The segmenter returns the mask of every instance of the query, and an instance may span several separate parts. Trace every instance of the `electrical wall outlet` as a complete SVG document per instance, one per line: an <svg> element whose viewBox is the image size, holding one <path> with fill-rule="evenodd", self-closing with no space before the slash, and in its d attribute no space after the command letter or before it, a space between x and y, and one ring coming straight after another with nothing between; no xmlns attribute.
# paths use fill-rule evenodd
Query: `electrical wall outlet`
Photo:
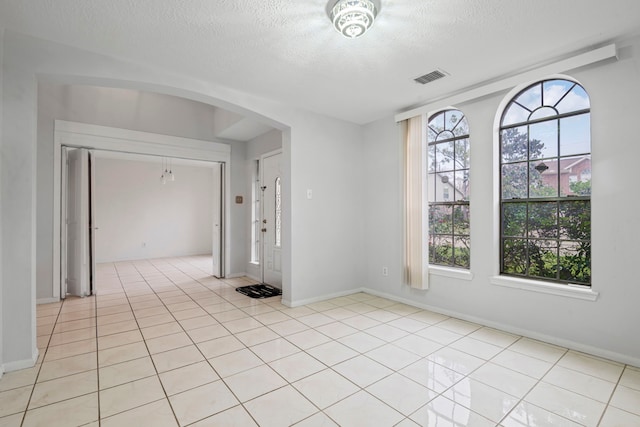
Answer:
<svg viewBox="0 0 640 427"><path fill-rule="evenodd" d="M382 275L384 276L388 276L388 268L386 267L382 267Z"/></svg>

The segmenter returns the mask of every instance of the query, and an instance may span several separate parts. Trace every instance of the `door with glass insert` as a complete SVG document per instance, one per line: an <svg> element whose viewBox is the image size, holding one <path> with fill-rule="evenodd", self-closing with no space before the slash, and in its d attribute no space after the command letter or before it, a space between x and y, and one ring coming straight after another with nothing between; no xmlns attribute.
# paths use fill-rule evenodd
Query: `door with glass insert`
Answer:
<svg viewBox="0 0 640 427"><path fill-rule="evenodd" d="M261 264L262 268L263 282L271 285L280 288L282 283L282 186L281 153L276 153L262 158L262 175L261 179L262 197L262 222L261 227L262 251Z"/></svg>

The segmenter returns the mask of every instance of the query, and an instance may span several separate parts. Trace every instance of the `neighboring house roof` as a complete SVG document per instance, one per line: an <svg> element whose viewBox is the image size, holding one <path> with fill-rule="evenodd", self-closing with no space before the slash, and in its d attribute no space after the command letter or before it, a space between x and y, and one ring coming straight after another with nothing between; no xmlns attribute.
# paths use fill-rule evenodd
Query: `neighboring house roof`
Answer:
<svg viewBox="0 0 640 427"><path fill-rule="evenodd" d="M590 155L584 155L576 159L575 157L568 158L564 158L560 159L560 173L565 174L570 173L574 167L581 163L586 161L590 162L591 160ZM543 160L544 164L550 167L541 174L546 175L556 174L558 169L557 165L557 161L553 160Z"/></svg>

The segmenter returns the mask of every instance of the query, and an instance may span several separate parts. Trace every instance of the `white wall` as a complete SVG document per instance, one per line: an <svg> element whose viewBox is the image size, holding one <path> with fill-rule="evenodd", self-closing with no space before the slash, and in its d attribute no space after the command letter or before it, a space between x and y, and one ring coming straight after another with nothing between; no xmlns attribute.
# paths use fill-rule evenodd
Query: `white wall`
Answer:
<svg viewBox="0 0 640 427"><path fill-rule="evenodd" d="M246 216L247 203L237 204L235 201L236 196L242 196L245 201L246 197L245 191L248 178L244 172L244 168L246 152L246 142L234 144L231 156L232 169L230 178L232 183L231 192L228 198L230 210L230 216L231 224L230 235L226 238L233 247L231 252L230 267L231 271L227 272L228 277L244 275L247 256L245 243L247 234L247 228L244 219Z"/></svg>
<svg viewBox="0 0 640 427"><path fill-rule="evenodd" d="M342 293L362 285L364 252L364 214L362 190L365 183L362 162L362 131L360 126L321 116L207 82L169 73L157 68L129 62L11 32L5 32L4 42L3 83L4 126L2 130L3 148L7 153L2 160L2 177L3 281L12 283L11 287L5 286L3 305L13 328L3 327L5 362L25 363L30 360L35 349L36 199L37 81L54 81L69 84L85 84L99 86L112 86L168 94L215 105L253 118L283 131L284 184L283 273L283 295L292 304L330 294ZM314 199L306 200L306 188L314 189ZM231 192L241 194L246 188L246 182L240 188ZM11 177L11 185L6 184L6 177ZM247 217L243 210L242 221Z"/></svg>
<svg viewBox="0 0 640 427"><path fill-rule="evenodd" d="M282 145L283 136L281 131L274 129L246 143L247 147L247 151L246 158L249 164L251 160L256 160L260 158L260 156L266 153L281 149Z"/></svg>
<svg viewBox="0 0 640 427"><path fill-rule="evenodd" d="M362 135L362 127L353 124L319 116L298 123L291 131L291 220L291 264L292 278L291 301L295 304L313 301L332 295L338 295L363 286L365 252L364 242L365 224L364 189L370 184L364 173ZM287 159L287 141L285 136L284 143L285 164ZM313 199L307 199L307 188L313 191Z"/></svg>
<svg viewBox="0 0 640 427"><path fill-rule="evenodd" d="M364 150L363 154L367 184L364 189L364 201L366 213L364 219L366 232L364 237L365 247L365 281L367 287L394 294L405 289L402 284L403 240L402 230L403 224L403 182L402 169L403 155L400 140L400 128L391 117L366 125L364 131ZM382 276L382 267L388 267L388 276Z"/></svg>
<svg viewBox="0 0 640 427"><path fill-rule="evenodd" d="M213 124L216 108L207 104L169 95L125 89L79 85L65 85L41 80L38 84L38 123L37 136L38 140L37 155L38 159L37 196L37 299L46 299L53 296L52 278L53 270L53 225L52 221L53 203L53 133L55 120L64 120L211 141L224 142L216 139ZM240 260L244 260L244 246L231 239L231 273L244 271L244 266ZM243 143L232 144L231 172L244 168ZM243 224L233 214L230 219L232 239L238 233L243 233ZM232 190L238 191L244 188L244 177L236 173L231 182Z"/></svg>
<svg viewBox="0 0 640 427"><path fill-rule="evenodd" d="M506 94L502 93L456 106L464 112L469 122L471 137L471 270L474 280L468 281L431 275L429 291L415 291L401 284L402 246L401 188L399 142L393 117L365 126L365 152L366 174L377 190L367 191L366 259L366 284L376 291L469 319L634 364L640 365L640 344L637 327L640 323L638 275L634 268L638 253L637 205L629 189L637 179L636 159L640 157L640 145L635 143L633 126L640 114L640 38L629 45L619 50L619 61L599 64L567 74L581 82L591 96L593 172L592 203L593 289L601 294L595 302L495 286L489 283L489 278L497 272L498 261L495 248L498 225L495 215L498 201L493 197L498 178L493 169L496 153L494 145L494 120L499 105ZM390 277L381 277L381 266L389 265Z"/></svg>
<svg viewBox="0 0 640 427"><path fill-rule="evenodd" d="M162 185L160 178L162 171L162 161L159 157L156 162L103 158L97 158L95 170L95 225L100 228L96 231L96 260L100 262L205 254L212 253L212 199L220 196L218 190L214 196L212 168L174 164L171 168L177 179Z"/></svg>
<svg viewBox="0 0 640 427"><path fill-rule="evenodd" d="M0 243L0 309L2 309L2 314L0 314L0 379L4 373L3 354L3 320L5 311L3 308L3 283L2 252L2 246ZM0 26L0 100L4 99L3 98L3 51L4 45L3 41L4 33L4 29ZM3 102L0 102L0 154L3 150L3 134L2 130L3 124ZM2 191L0 190L0 241L2 241ZM0 162L0 189L3 187L1 185L2 181L2 162Z"/></svg>
<svg viewBox="0 0 640 427"><path fill-rule="evenodd" d="M4 31L2 96L3 106L2 153L0 160L0 191L2 202L0 217L2 224L2 269L3 301L2 314L4 319L2 332L3 344L3 355L5 370L12 370L30 366L37 359L35 309L35 224L36 204L35 200L36 178L36 123L35 110L36 88L33 79L34 75L31 71L31 78L25 76L25 69L19 61L12 60L20 55L19 50L8 41L10 32ZM29 81L25 88L25 79Z"/></svg>

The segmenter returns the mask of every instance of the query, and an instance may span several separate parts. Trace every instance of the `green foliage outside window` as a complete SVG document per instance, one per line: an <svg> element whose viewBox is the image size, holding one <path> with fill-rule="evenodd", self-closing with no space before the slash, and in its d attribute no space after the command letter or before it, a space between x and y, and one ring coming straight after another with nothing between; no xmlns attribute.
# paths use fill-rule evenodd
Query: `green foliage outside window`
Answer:
<svg viewBox="0 0 640 427"><path fill-rule="evenodd" d="M428 184L429 206L428 218L429 222L429 264L440 265L468 269L470 265L469 185L469 133L467 121L463 113L457 110L445 110L431 117L428 124Z"/></svg>
<svg viewBox="0 0 640 427"><path fill-rule="evenodd" d="M520 94L507 106L500 135L501 177L501 273L564 283L591 285L591 221L590 217L591 173L588 97L580 85L562 80L554 80L535 84ZM572 97L573 110L569 109L567 99Z"/></svg>

